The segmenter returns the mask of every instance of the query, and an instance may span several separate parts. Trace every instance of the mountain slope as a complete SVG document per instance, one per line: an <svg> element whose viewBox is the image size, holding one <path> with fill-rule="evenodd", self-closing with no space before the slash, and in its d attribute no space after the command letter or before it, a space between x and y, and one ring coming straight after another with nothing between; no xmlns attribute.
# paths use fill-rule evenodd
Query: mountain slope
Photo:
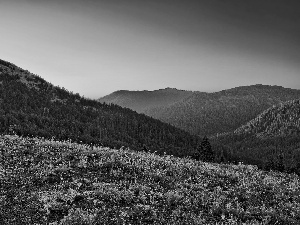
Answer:
<svg viewBox="0 0 300 225"><path fill-rule="evenodd" d="M264 169L270 169L288 172L294 172L300 175L300 99L285 102L269 108L260 114L254 119L243 125L233 132L229 132L223 135L220 135L212 139L213 145L219 156L225 158L229 161L242 161L248 164L255 164Z"/></svg>
<svg viewBox="0 0 300 225"><path fill-rule="evenodd" d="M274 137L282 136L299 135L300 133L300 101L299 99L293 100L282 103L280 105L274 106L266 110L259 115L254 119L250 121L246 124L235 130L234 133L243 135L254 135L261 138Z"/></svg>
<svg viewBox="0 0 300 225"><path fill-rule="evenodd" d="M0 60L0 133L15 133L26 136L30 135L61 139L71 139L75 141L81 141L85 143L101 144L112 147L119 147L123 146L132 148L137 150L144 149L148 149L155 150L159 153L167 152L168 154L181 155L188 155L197 147L199 140L197 137L191 135L184 131L147 116L139 114L131 110L122 108L116 105L112 105L102 104L96 101L83 98L62 88L56 87L41 78L10 63Z"/></svg>
<svg viewBox="0 0 300 225"><path fill-rule="evenodd" d="M218 133L233 131L243 124L254 118L260 113L273 105L290 100L300 98L300 90L285 88L278 86L257 85L247 86L238 87L213 93L197 92L187 92L184 98L178 98L176 101L172 100L169 104L160 105L148 104L148 98L143 98L143 105L139 108L139 101L136 100L141 93L137 91L133 97L127 90L126 95L126 101L122 101L122 106L130 108L133 107L127 102L135 102L135 109L142 109L145 114L171 124L175 126L183 129L193 134L204 136L205 135L214 135ZM107 102L118 104L120 103L113 98L107 100ZM122 93L118 93L118 100L123 98ZM155 95L160 95L159 91L154 91Z"/></svg>
<svg viewBox="0 0 300 225"><path fill-rule="evenodd" d="M88 225L97 224L186 224L194 225L199 224L300 224L300 218L300 180L298 175L263 171L254 166L217 164L178 158L166 155L162 157L152 153L139 152L98 147L91 150L90 146L68 142L58 142L35 138L21 138L17 136L0 136L1 157L3 161L0 165L0 224L63 224L67 225L84 224Z"/></svg>

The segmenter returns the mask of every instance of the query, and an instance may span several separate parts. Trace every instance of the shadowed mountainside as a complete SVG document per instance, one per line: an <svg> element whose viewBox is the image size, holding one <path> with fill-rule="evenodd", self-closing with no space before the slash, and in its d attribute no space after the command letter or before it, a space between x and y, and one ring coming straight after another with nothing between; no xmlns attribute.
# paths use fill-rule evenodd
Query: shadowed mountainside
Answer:
<svg viewBox="0 0 300 225"><path fill-rule="evenodd" d="M96 101L84 98L78 94L74 94L63 88L57 87L51 84L40 77L18 67L6 61L0 60L0 133L15 133L26 136L39 136L49 138L53 137L60 140L71 139L78 142L97 144L113 147L119 147L123 146L132 148L136 150L155 150L159 153L165 153L179 156L188 155L198 146L199 138L191 135L187 132L179 129L155 119L137 113L129 109L121 108L120 106L103 104Z"/></svg>
<svg viewBox="0 0 300 225"><path fill-rule="evenodd" d="M260 114L254 119L243 125L233 132L229 132L215 137L211 139L213 143L214 148L217 152L218 158L227 159L224 161L242 161L247 164L257 164L260 168L291 172L300 173L300 100L297 99L278 104L269 108Z"/></svg>

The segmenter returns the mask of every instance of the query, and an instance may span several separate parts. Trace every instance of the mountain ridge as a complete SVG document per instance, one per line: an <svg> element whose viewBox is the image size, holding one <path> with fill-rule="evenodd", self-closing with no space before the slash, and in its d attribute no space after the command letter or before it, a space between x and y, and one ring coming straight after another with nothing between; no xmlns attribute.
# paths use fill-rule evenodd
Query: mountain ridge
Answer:
<svg viewBox="0 0 300 225"><path fill-rule="evenodd" d="M174 103L187 97L192 94L192 91L187 91L179 90L175 88L167 88L163 89L160 89L152 91L145 90L141 91L136 91L122 90L116 91L97 100L100 102L112 103L117 104L123 107L130 108L140 113L144 113L149 108L156 106L161 106L170 105Z"/></svg>
<svg viewBox="0 0 300 225"><path fill-rule="evenodd" d="M124 107L130 108L139 112L168 123L185 130L193 134L202 136L207 135L215 135L218 133L233 131L243 124L254 118L260 113L273 105L290 100L300 98L300 90L297 89L285 88L281 86L256 84L257 85L242 86L216 92L185 91L175 89L175 93L180 93L180 95L172 95L171 90L165 89L170 95L162 95L159 90L149 92L155 96L162 99L163 104L157 100L157 102L144 95L142 91L133 92L127 91L125 96L120 92L115 93L115 98L109 98L109 95L100 99L100 102L114 103Z"/></svg>

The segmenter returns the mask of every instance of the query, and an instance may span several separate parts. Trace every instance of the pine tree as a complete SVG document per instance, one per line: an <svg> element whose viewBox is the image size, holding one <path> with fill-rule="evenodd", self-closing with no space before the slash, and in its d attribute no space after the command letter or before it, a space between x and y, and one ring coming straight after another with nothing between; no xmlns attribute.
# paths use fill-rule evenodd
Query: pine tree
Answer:
<svg viewBox="0 0 300 225"><path fill-rule="evenodd" d="M274 169L279 171L282 172L283 172L285 168L284 167L284 158L282 153L278 155L277 154L277 158L276 162L275 167Z"/></svg>
<svg viewBox="0 0 300 225"><path fill-rule="evenodd" d="M205 135L198 149L199 154L200 158L200 160L211 162L214 160L214 151L213 153L211 145L207 137Z"/></svg>

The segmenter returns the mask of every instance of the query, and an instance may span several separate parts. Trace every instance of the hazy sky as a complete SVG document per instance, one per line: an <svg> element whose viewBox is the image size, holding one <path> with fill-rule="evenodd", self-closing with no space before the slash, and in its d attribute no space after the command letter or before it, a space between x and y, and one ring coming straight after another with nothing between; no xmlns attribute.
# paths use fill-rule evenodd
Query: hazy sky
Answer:
<svg viewBox="0 0 300 225"><path fill-rule="evenodd" d="M0 0L0 58L9 61L42 77L52 83L91 98L98 98L117 90L152 90L169 87L187 90L214 91L240 86L262 83L300 89L300 9L299 0L166 0L25 0Z"/></svg>

